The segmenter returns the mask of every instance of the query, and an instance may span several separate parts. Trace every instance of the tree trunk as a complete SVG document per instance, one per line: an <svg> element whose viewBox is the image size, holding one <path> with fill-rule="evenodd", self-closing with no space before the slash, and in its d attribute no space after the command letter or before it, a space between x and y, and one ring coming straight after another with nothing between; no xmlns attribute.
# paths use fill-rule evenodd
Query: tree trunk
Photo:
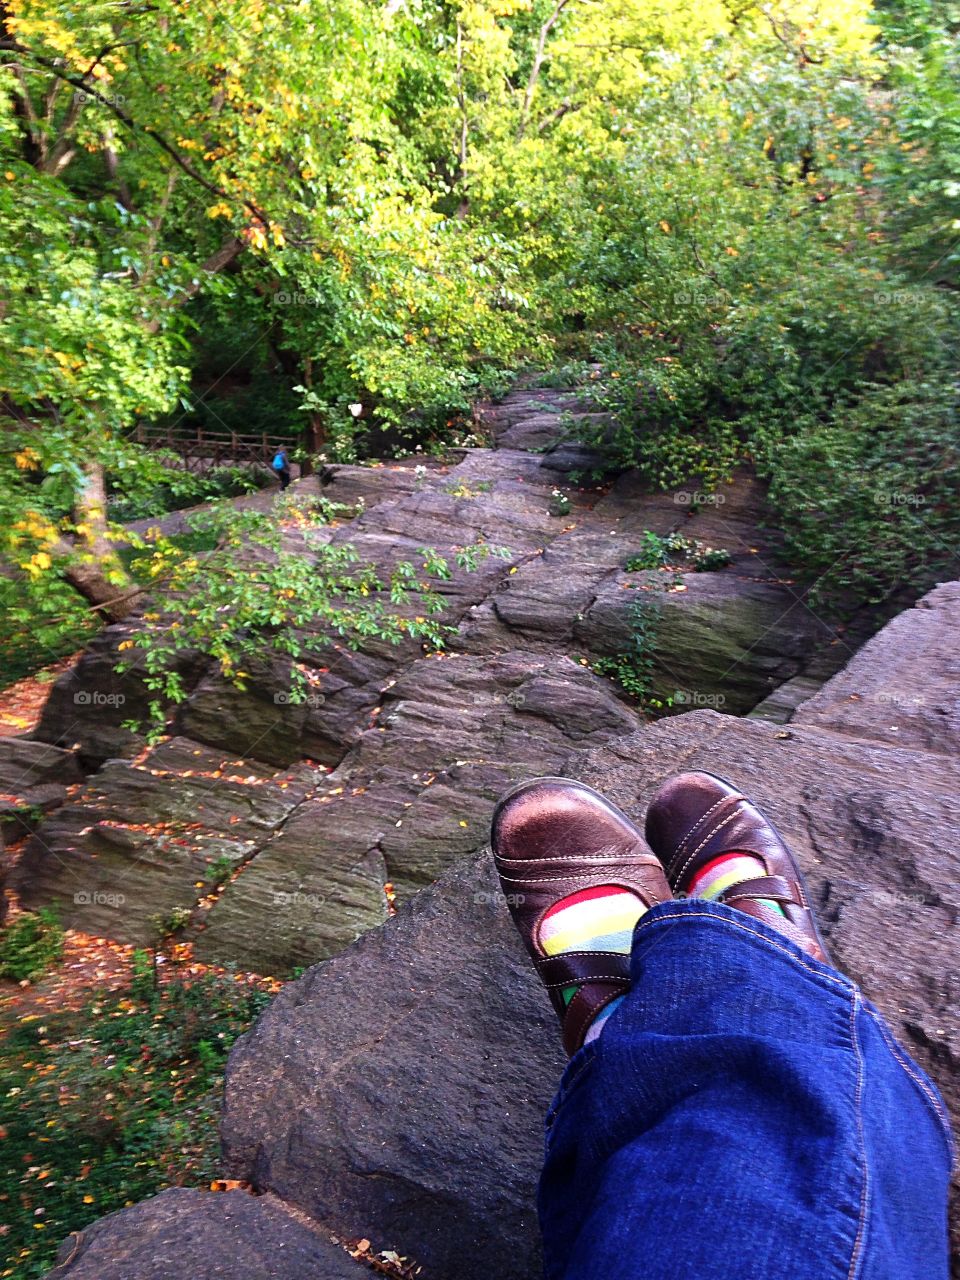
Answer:
<svg viewBox="0 0 960 1280"><path fill-rule="evenodd" d="M68 558L62 572L64 577L95 609L108 622L118 622L127 615L142 592L126 571L107 532L105 479L102 464L90 463L86 470L86 483L75 504L74 516L76 524L82 531L73 542L62 541L55 550Z"/></svg>

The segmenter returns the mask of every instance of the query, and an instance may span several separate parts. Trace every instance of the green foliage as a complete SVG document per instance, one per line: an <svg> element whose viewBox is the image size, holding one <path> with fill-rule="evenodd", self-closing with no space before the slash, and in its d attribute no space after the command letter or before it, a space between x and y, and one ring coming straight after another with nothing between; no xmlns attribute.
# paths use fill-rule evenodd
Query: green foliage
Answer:
<svg viewBox="0 0 960 1280"><path fill-rule="evenodd" d="M623 691L632 698L644 709L654 711L662 709L663 701L651 697L651 688L653 680L657 631L662 613L662 607L655 593L646 590L636 595L629 609L630 638L622 650L617 656L602 657L593 661L592 668L597 674L608 676L616 680Z"/></svg>
<svg viewBox="0 0 960 1280"><path fill-rule="evenodd" d="M225 1061L232 1044L270 1000L267 994L229 975L171 976L155 989L149 955L139 952L131 989L92 998L79 1011L31 1014L9 1027L0 1043L0 1057L7 1093L4 1123L6 1132L0 1169L9 1233L3 1238L7 1263L19 1277L39 1277L48 1271L61 1239L106 1214L154 1194L169 1184L203 1186L220 1173L217 1122Z"/></svg>
<svg viewBox="0 0 960 1280"><path fill-rule="evenodd" d="M714 571L723 568L731 562L731 555L726 549L713 547L696 539L692 539L678 533L658 535L646 529L641 536L641 550L627 560L625 567L628 573L651 570L679 564L696 572Z"/></svg>
<svg viewBox="0 0 960 1280"><path fill-rule="evenodd" d="M27 912L19 915L0 934L0 978L16 981L35 981L61 957L64 936L55 911L51 908L41 908L37 913Z"/></svg>
<svg viewBox="0 0 960 1280"><path fill-rule="evenodd" d="M156 694L151 704L153 732L162 728L168 709L186 697L179 670L183 653L203 653L218 661L221 673L242 690L252 668L277 655L288 665L290 688L277 694L279 700L299 704L311 697L309 656L340 640L353 648L371 637L396 645L409 638L438 649L443 643L445 629L437 617L444 605L435 585L453 574L446 560L428 547L420 550L417 564L399 560L385 577L361 561L352 545L330 541L327 524L347 509L324 498L287 495L278 500L270 512L234 508L230 503L213 504L188 519L193 534L211 543L212 549L198 555L156 529L135 540L143 553L131 563L133 573L147 582L158 606L143 614L143 625L119 646L132 652L117 669L137 668L147 688ZM456 564L468 571L492 549L485 544L459 549Z"/></svg>
<svg viewBox="0 0 960 1280"><path fill-rule="evenodd" d="M436 8L309 0L288 11L239 0L226 18L214 0L120 8L101 0L77 9L52 0L10 0L3 21L7 60L0 74L0 259L6 287L0 323L0 399L10 451L0 457L0 551L39 588L55 574L98 602L130 586L91 496L105 476L113 512L157 511L168 502L164 464L134 442L143 421L302 433L308 453L344 461L469 438L469 406L520 364L565 361L617 421L585 430L617 466L635 466L653 486L672 486L695 475L710 488L744 460L757 466L778 491L787 534L816 566L829 550L811 520L794 521L792 442L808 433L844 454L848 434L895 385L902 403L921 406L955 359L960 117L955 11L949 6L902 0L874 12L861 0L775 0L774 4L616 0L611 7L475 0ZM892 591L899 564L919 587L936 572L935 557L906 541L845 584L847 593ZM942 472L906 477L907 488L932 483L927 511L947 505Z"/></svg>
<svg viewBox="0 0 960 1280"><path fill-rule="evenodd" d="M822 422L812 421L772 453L769 468L772 479L770 498L787 533L789 555L813 585L814 596L849 603L865 600L880 604L898 590L914 594L932 581L955 577L960 485L957 385L950 377L925 382L909 381L869 389L842 417Z"/></svg>
<svg viewBox="0 0 960 1280"><path fill-rule="evenodd" d="M240 496L254 492L272 482L266 469L244 464L217 467L198 474L172 468L167 476L146 488L132 493L128 487L126 494L110 500L110 518L119 523L159 516L213 499Z"/></svg>
<svg viewBox="0 0 960 1280"><path fill-rule="evenodd" d="M97 633L99 623L68 583L48 577L39 591L36 585L18 576L0 574L0 689L47 665L76 652Z"/></svg>

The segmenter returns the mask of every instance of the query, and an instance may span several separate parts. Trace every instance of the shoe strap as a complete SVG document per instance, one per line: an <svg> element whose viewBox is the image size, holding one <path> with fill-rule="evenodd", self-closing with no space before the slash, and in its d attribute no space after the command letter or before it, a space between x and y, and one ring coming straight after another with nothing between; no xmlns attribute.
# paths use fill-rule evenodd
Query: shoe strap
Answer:
<svg viewBox="0 0 960 1280"><path fill-rule="evenodd" d="M586 984L580 988L569 1004L563 1017L562 1030L563 1047L571 1058L582 1047L585 1035L597 1014L613 1000L625 993L628 983L614 985L610 984L601 986Z"/></svg>
<svg viewBox="0 0 960 1280"><path fill-rule="evenodd" d="M553 989L590 982L617 983L626 989L630 983L630 956L616 952L588 951L572 951L544 957L535 960L536 967L545 986L549 989Z"/></svg>
<svg viewBox="0 0 960 1280"><path fill-rule="evenodd" d="M765 900L802 907L807 906L800 887L797 883L779 875L768 875L742 881L730 886L719 895L718 901L732 907L737 901L746 899Z"/></svg>

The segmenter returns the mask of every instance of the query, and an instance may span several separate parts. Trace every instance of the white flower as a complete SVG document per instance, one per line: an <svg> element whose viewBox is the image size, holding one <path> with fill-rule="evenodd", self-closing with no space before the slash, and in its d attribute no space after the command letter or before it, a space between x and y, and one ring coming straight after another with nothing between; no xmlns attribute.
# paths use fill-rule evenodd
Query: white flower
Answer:
<svg viewBox="0 0 960 1280"><path fill-rule="evenodd" d="M427 473L427 469L425 465L417 465L414 470L416 478L421 479L425 477Z"/></svg>
<svg viewBox="0 0 960 1280"><path fill-rule="evenodd" d="M354 418L358 418L361 414L363 410L363 406L362 403L352 403L347 406L350 413Z"/></svg>

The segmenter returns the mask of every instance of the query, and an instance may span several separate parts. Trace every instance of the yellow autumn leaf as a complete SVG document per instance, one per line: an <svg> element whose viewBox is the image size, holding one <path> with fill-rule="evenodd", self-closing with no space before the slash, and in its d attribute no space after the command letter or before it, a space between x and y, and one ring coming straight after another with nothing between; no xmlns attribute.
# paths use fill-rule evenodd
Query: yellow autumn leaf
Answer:
<svg viewBox="0 0 960 1280"><path fill-rule="evenodd" d="M669 223L665 220L661 220L659 223L660 229L665 233L669 234L671 231L671 227Z"/></svg>

